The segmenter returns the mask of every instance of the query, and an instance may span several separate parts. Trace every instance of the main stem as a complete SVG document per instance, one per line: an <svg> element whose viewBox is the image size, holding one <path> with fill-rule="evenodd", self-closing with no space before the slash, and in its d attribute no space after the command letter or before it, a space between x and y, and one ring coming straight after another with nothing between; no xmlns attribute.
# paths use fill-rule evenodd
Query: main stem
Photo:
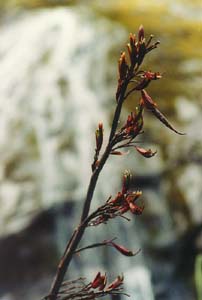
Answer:
<svg viewBox="0 0 202 300"><path fill-rule="evenodd" d="M119 119L124 99L125 99L125 94L130 79L126 79L123 85L118 101L114 115L109 140L104 153L102 156L98 166L92 174L88 188L87 193L82 212L80 224L75 230L70 240L67 245L64 253L59 263L56 275L51 288L50 293L45 299L50 300L56 300L60 288L69 265L71 261L73 255L84 233L86 226L85 220L88 216L90 208L91 203L99 175L109 156L113 146L112 141L117 129Z"/></svg>

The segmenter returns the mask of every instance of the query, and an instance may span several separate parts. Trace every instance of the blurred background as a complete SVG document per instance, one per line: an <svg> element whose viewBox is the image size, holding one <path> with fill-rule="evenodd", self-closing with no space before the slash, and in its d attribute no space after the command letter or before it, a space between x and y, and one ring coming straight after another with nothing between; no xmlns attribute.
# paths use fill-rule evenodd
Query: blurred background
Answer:
<svg viewBox="0 0 202 300"><path fill-rule="evenodd" d="M0 300L24 300L41 299L48 292L59 259L78 219L90 176L94 147L94 131L99 121L104 122L106 140L115 103L115 93L117 81L117 61L127 42L128 34L137 32L140 24L144 25L146 36L154 33L155 39L161 41L160 47L146 58L143 68L164 73L162 81L153 82L147 90L158 104L160 109L178 130L186 132L186 136L177 135L167 129L149 114L145 114L145 133L143 138L144 146L158 151L157 155L148 160L131 151L128 157L112 157L100 177L93 204L94 208L105 201L109 195L115 195L121 186L121 173L128 168L134 175L134 188L143 189L144 214L128 222L118 218L93 230L88 229L82 245L118 236L118 242L133 250L141 249L141 253L132 258L125 258L110 249L89 250L76 257L71 266L71 279L83 275L91 280L98 270L105 270L113 276L123 272L125 276L125 289L133 300L202 300L202 292L202 120L202 0L124 0L93 1L71 0L0 0L0 217ZM139 96L134 96L125 103L122 120L135 108Z"/></svg>

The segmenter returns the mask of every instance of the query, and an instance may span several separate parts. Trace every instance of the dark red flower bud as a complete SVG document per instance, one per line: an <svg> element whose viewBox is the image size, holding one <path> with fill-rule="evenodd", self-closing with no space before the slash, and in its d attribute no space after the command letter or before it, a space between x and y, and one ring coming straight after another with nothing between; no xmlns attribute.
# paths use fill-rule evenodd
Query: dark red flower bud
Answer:
<svg viewBox="0 0 202 300"><path fill-rule="evenodd" d="M126 256L134 256L134 253L130 250L121 245L117 244L113 242L110 242L111 245L122 254Z"/></svg>
<svg viewBox="0 0 202 300"><path fill-rule="evenodd" d="M157 152L157 151L154 152L150 149L146 150L146 149L135 146L136 150L143 156L147 158L150 158L154 156Z"/></svg>
<svg viewBox="0 0 202 300"><path fill-rule="evenodd" d="M102 273L98 272L91 284L91 287L95 289L99 287L99 290L102 290L105 286L107 281L106 274L105 275L101 275L101 274Z"/></svg>
<svg viewBox="0 0 202 300"><path fill-rule="evenodd" d="M144 30L143 25L140 25L138 35L138 41L141 42L143 41L144 37Z"/></svg>
<svg viewBox="0 0 202 300"><path fill-rule="evenodd" d="M95 277L91 284L92 289L93 288L97 288L99 286L101 278L101 274L102 273L98 272Z"/></svg>
<svg viewBox="0 0 202 300"><path fill-rule="evenodd" d="M185 134L178 131L174 128L163 114L158 110L157 105L147 93L145 90L143 90L141 91L142 97L142 101L145 107L153 113L157 119L161 122L167 127L176 133L180 135L184 135Z"/></svg>
<svg viewBox="0 0 202 300"><path fill-rule="evenodd" d="M107 282L107 278L106 275L107 274L101 276L101 278L102 280L98 289L100 290L98 291L102 291L105 287Z"/></svg>
<svg viewBox="0 0 202 300"><path fill-rule="evenodd" d="M119 75L121 80L123 80L125 77L128 69L128 65L127 64L125 52L124 51L121 55L120 59L119 60Z"/></svg>
<svg viewBox="0 0 202 300"><path fill-rule="evenodd" d="M131 65L135 66L135 65L137 61L137 55L138 51L136 43L136 39L135 34L134 36L131 32L129 37L130 41L130 44L129 42L130 48L130 54L129 54L131 62Z"/></svg>

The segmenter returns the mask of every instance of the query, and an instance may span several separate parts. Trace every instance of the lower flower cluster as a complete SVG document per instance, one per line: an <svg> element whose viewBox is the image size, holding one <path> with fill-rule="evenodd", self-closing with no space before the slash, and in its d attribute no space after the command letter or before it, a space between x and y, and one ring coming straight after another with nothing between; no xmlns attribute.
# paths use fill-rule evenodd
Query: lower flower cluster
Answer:
<svg viewBox="0 0 202 300"><path fill-rule="evenodd" d="M128 295L123 293L123 289L122 287L124 278L122 277L124 276L117 276L113 282L109 283L108 282L106 274L101 275L101 272L98 272L95 277L90 283L86 284L85 279L86 278L79 278L75 280L63 282L57 298L61 300L69 300L73 299L78 300L89 300L98 298L103 297L107 295L116 295L121 294Z"/></svg>

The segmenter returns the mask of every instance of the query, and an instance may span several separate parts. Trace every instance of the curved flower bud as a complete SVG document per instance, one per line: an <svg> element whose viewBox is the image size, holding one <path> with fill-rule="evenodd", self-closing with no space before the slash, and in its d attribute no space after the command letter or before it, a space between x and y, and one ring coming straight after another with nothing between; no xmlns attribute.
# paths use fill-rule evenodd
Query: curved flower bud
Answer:
<svg viewBox="0 0 202 300"><path fill-rule="evenodd" d="M157 105L147 93L145 90L142 90L141 92L142 96L142 100L144 104L144 106L154 114L157 119L161 122L167 127L176 133L180 135L184 135L185 134L178 131L174 128L163 114L158 110Z"/></svg>
<svg viewBox="0 0 202 300"><path fill-rule="evenodd" d="M121 245L118 244L111 241L110 244L117 250L122 254L125 256L134 256L135 254L135 253Z"/></svg>
<svg viewBox="0 0 202 300"><path fill-rule="evenodd" d="M150 149L146 150L146 149L135 146L135 149L143 156L147 158L150 158L154 156L157 152L157 151L154 152Z"/></svg>

